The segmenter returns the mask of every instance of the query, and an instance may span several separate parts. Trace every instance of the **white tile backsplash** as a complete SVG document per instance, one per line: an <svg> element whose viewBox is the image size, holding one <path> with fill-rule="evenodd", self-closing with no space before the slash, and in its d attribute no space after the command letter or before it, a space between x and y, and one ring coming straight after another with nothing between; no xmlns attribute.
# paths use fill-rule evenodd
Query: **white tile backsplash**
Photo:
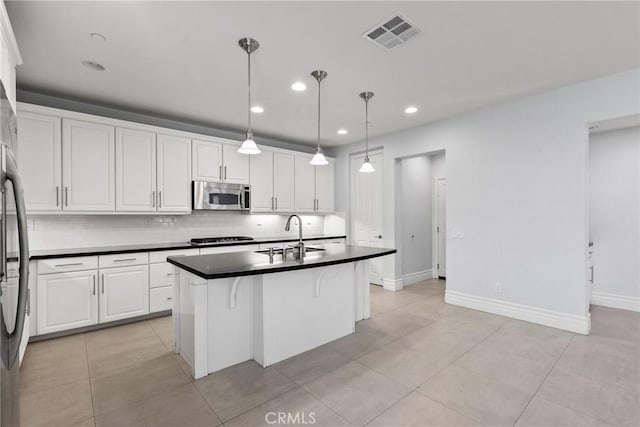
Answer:
<svg viewBox="0 0 640 427"><path fill-rule="evenodd" d="M267 215L214 212L200 212L189 215L161 216L131 215L56 215L29 215L29 241L31 250L54 249L132 244L139 244L187 241L194 237L245 235L253 237L297 237L298 231L297 226L287 233L284 229L288 215ZM320 235L324 234L324 216L302 216L304 236Z"/></svg>

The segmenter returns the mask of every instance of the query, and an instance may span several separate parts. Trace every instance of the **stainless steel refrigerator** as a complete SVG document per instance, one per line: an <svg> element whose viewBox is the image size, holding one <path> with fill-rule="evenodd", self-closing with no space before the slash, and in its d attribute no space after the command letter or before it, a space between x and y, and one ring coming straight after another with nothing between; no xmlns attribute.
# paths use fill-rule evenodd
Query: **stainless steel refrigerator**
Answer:
<svg viewBox="0 0 640 427"><path fill-rule="evenodd" d="M22 186L13 152L16 144L17 133L15 115L0 82L0 206L0 349L0 427L20 426L19 390L20 347L25 327L25 322L28 306L29 251L28 246L26 214ZM15 266L11 269L8 265Z"/></svg>

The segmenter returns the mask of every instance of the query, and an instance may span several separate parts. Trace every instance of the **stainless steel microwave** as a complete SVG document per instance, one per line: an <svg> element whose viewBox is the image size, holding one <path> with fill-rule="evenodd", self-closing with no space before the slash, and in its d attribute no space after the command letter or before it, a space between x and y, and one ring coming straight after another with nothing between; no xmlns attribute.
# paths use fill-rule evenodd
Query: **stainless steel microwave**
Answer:
<svg viewBox="0 0 640 427"><path fill-rule="evenodd" d="M219 211L223 210L230 211L250 211L250 186L243 184L236 184L222 183L203 181L193 181L192 186L192 206L193 210L205 210Z"/></svg>

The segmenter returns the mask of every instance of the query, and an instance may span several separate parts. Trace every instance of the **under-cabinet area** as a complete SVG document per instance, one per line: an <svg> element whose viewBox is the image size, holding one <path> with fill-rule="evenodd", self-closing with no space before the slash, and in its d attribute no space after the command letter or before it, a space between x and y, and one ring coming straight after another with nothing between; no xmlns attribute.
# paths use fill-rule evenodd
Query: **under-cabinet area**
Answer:
<svg viewBox="0 0 640 427"><path fill-rule="evenodd" d="M17 114L19 131L16 153L25 190L25 205L28 213L111 214L189 214L192 210L192 181L251 185L251 213L284 213L329 214L335 211L335 160L328 158L329 164L321 167L309 164L312 154L264 146L260 156L251 157L238 152L240 142L222 138L29 104L18 103Z"/></svg>

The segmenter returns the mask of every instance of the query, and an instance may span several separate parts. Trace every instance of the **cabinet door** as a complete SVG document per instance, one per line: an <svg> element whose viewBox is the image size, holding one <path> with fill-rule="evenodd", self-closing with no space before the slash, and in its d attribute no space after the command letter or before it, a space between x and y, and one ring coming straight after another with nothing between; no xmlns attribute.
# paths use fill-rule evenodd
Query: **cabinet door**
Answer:
<svg viewBox="0 0 640 427"><path fill-rule="evenodd" d="M330 162L326 165L315 167L316 178L315 181L316 185L315 189L316 199L316 212L323 213L331 213L335 211L335 159L326 159Z"/></svg>
<svg viewBox="0 0 640 427"><path fill-rule="evenodd" d="M96 270L40 275L37 280L37 331L38 335L97 324L98 319L97 274Z"/></svg>
<svg viewBox="0 0 640 427"><path fill-rule="evenodd" d="M239 145L223 144L223 181L229 183L247 184L249 181L249 155L238 153Z"/></svg>
<svg viewBox="0 0 640 427"><path fill-rule="evenodd" d="M315 171L313 165L309 164L310 158L307 157L295 156L295 181L294 186L295 188L294 211L299 213L314 212L315 186Z"/></svg>
<svg viewBox="0 0 640 427"><path fill-rule="evenodd" d="M250 174L251 196L251 208L252 212L272 212L274 207L273 196L274 174L273 153L269 151L264 150L259 154L250 159Z"/></svg>
<svg viewBox="0 0 640 427"><path fill-rule="evenodd" d="M63 209L69 211L115 211L114 127L82 121L63 119L62 147L63 169Z"/></svg>
<svg viewBox="0 0 640 427"><path fill-rule="evenodd" d="M60 195L62 185L61 150L61 118L31 113L18 113L17 120L18 133L17 160L24 188L25 205L28 212L37 211L58 211L62 209Z"/></svg>
<svg viewBox="0 0 640 427"><path fill-rule="evenodd" d="M294 207L295 173L294 156L290 154L278 153L274 153L273 166L273 180L275 204L275 210L279 212L294 212Z"/></svg>
<svg viewBox="0 0 640 427"><path fill-rule="evenodd" d="M116 157L116 211L156 211L156 135L152 132L129 129L117 128L115 148Z"/></svg>
<svg viewBox="0 0 640 427"><path fill-rule="evenodd" d="M99 320L101 323L148 314L149 312L149 292L148 265L136 266L112 268L100 270L100 292L99 299L100 303Z"/></svg>
<svg viewBox="0 0 640 427"><path fill-rule="evenodd" d="M193 180L197 180L218 182L222 182L222 144L210 141L198 140L193 140L192 145L192 156Z"/></svg>
<svg viewBox="0 0 640 427"><path fill-rule="evenodd" d="M191 142L188 138L158 134L157 139L157 187L158 193L157 210L165 212L187 212L191 210L191 192L190 188L191 182Z"/></svg>

